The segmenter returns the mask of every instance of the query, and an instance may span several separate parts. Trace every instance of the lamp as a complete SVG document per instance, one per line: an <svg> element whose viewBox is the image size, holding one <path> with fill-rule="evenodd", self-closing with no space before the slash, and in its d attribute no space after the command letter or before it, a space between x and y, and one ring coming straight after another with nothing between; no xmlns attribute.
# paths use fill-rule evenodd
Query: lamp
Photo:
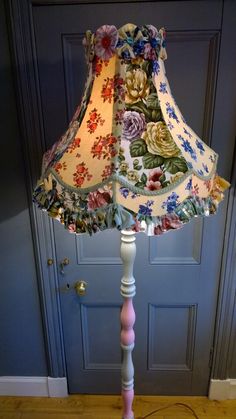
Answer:
<svg viewBox="0 0 236 419"><path fill-rule="evenodd" d="M42 174L33 195L35 202L51 216L57 219L71 232L92 234L102 230L117 227L121 232L121 257L124 264L124 274L121 280L121 295L125 298L121 313L121 344L123 351L122 373L123 419L132 419L133 383L133 374L132 352L134 345L134 331L135 313L133 308L132 299L135 294L135 281L133 277L133 266L135 255L135 232L144 232L150 235L160 235L168 231L181 228L195 216L210 216L215 213L219 203L223 198L223 192L231 185L216 174L216 169L218 156L210 147L205 144L187 124L174 100L165 72L164 61L167 57L165 46L165 29L158 30L152 25L139 26L128 24L117 30L115 26L103 25L94 34L87 30L84 42L88 67L88 76L81 104L77 109L66 132L43 157Z"/></svg>

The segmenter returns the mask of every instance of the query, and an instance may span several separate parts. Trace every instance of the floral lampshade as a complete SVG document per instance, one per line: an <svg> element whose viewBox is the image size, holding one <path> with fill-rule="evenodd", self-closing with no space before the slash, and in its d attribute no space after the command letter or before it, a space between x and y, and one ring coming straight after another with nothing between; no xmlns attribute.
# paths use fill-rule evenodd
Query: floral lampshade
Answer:
<svg viewBox="0 0 236 419"><path fill-rule="evenodd" d="M223 191L229 187L229 183L217 175L216 170L218 156L210 147L206 145L188 125L180 111L172 95L165 71L164 61L167 57L165 46L165 29L158 30L151 25L140 27L129 23L118 30L115 26L103 25L94 34L87 30L84 42L89 72L83 97L66 132L43 157L42 175L34 192L34 201L51 216L59 220L69 231L79 233L91 233L109 228L132 229L145 232L150 235L158 235L172 229L178 229L196 216L207 216L215 213L219 203L223 198Z"/></svg>

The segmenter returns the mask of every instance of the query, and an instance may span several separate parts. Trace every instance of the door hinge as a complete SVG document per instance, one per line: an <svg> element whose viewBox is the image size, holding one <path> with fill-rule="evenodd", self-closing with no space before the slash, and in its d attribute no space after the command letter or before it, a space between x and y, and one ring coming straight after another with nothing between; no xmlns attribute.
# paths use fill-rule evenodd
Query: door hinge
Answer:
<svg viewBox="0 0 236 419"><path fill-rule="evenodd" d="M211 347L209 357L209 361L208 363L209 369L212 369L213 362L214 348L215 347Z"/></svg>

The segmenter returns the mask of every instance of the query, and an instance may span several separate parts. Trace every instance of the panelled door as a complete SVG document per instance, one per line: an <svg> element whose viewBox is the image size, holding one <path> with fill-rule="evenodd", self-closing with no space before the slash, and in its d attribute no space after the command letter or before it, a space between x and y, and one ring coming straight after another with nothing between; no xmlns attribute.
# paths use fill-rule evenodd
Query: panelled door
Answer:
<svg viewBox="0 0 236 419"><path fill-rule="evenodd" d="M86 76L86 67L82 42L84 32L88 29L94 30L105 23L119 27L128 22L139 24L151 23L159 28L164 26L167 31L167 74L177 102L190 125L209 143L215 118L221 117L214 113L214 100L217 89L217 72L219 55L222 8L222 1L129 2L79 3L69 4L65 1L33 6L33 19L45 143L49 147L64 131L80 99ZM133 354L135 369L135 382L136 394L190 394L203 395L207 394L210 371L209 363L213 340L225 215L223 204L217 216L205 220L197 219L193 221L182 230L159 237L149 238L141 234L137 234L137 254L134 271L136 279L137 293L134 302L137 316L135 325L136 345ZM92 237L69 235L58 222L53 222L53 228L55 236L66 360L70 393L119 393L121 361L119 316L122 302L119 292L122 267L119 255L120 235L118 231L105 231ZM84 296L79 296L74 289L75 283L82 280L87 283ZM217 136L211 142L212 147L218 143L216 151L224 155L224 146L220 151ZM70 264L60 265L67 257Z"/></svg>

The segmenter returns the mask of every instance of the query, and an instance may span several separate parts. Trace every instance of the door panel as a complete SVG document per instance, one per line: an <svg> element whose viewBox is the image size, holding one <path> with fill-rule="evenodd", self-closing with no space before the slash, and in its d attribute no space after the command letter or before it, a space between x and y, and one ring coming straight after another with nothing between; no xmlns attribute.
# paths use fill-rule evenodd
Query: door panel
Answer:
<svg viewBox="0 0 236 419"><path fill-rule="evenodd" d="M86 68L82 43L83 34L89 27L92 31L106 22L111 22L118 27L129 21L142 24L149 22L158 27L166 26L167 32L167 74L176 100L189 123L203 138L206 143L210 143L214 108L221 23L222 1L208 2L183 2L152 2L100 4L59 5L34 7L33 12L45 142L48 148L65 129L80 99L86 75ZM141 234L137 235L137 254L134 271L137 283L137 293L135 300L137 318L135 327L136 343L134 354L136 392L144 394L206 394L210 371L208 364L213 338L224 222L224 212L221 208L217 216L206 220L196 219L182 230L159 237L149 238ZM119 292L122 267L119 255L120 238L118 231L101 232L93 237L69 235L59 223L53 222L58 265L67 256L71 262L64 267L64 274L59 273L61 302L68 380L70 392L99 393L119 393L121 357L119 342L119 315L122 302ZM87 282L86 294L82 298L75 293L74 284L82 279Z"/></svg>
<svg viewBox="0 0 236 419"><path fill-rule="evenodd" d="M175 234L171 234L171 240L167 233L161 237L161 247L156 237L150 239L149 262L152 265L166 264L171 265L179 264L177 265L185 264L199 264L201 261L202 237L203 227L203 220L199 219L195 219L193 223L186 225L184 229L176 231ZM184 246L180 246L179 243L184 243Z"/></svg>
<svg viewBox="0 0 236 419"><path fill-rule="evenodd" d="M105 230L102 234L98 234L94 236L92 241L90 236L86 235L83 238L83 240L76 240L76 244L77 260L79 265L88 265L120 264L122 263L121 259L119 255L120 251L120 239L118 230L114 232L111 230ZM103 245L109 242L109 246Z"/></svg>
<svg viewBox="0 0 236 419"><path fill-rule="evenodd" d="M150 331L148 337L148 370L162 370L191 371L193 366L194 344L196 321L197 305L178 304L166 305L149 304L149 318L148 327ZM174 347L174 353L169 349Z"/></svg>

